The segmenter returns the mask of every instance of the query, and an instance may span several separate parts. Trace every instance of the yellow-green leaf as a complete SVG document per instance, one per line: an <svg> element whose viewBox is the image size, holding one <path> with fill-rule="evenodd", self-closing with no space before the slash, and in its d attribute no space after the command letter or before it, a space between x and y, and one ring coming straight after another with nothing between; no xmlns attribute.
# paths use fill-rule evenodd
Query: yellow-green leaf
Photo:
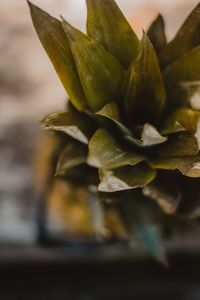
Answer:
<svg viewBox="0 0 200 300"><path fill-rule="evenodd" d="M92 136L96 129L96 127L92 120L85 114L74 111L69 111L65 113L57 113L51 114L44 118L42 122L42 128L47 130L51 130L60 131L65 133L77 140L85 144L87 144L89 140Z"/></svg>
<svg viewBox="0 0 200 300"><path fill-rule="evenodd" d="M167 101L168 105L168 109L173 109L178 106L190 106L190 97L187 91L184 87L184 82L191 82L200 80L200 45L176 60L165 69L164 74L164 79L166 86L167 94L168 98Z"/></svg>
<svg viewBox="0 0 200 300"><path fill-rule="evenodd" d="M147 34L153 45L155 49L157 54L158 54L163 50L167 43L167 41L165 33L165 26L163 17L159 14L158 16L151 25L147 33Z"/></svg>
<svg viewBox="0 0 200 300"><path fill-rule="evenodd" d="M194 48L200 44L200 3L199 3L190 14L178 32L175 37L166 47L161 54L160 59L163 66L165 67L170 64L170 63L176 59Z"/></svg>
<svg viewBox="0 0 200 300"><path fill-rule="evenodd" d="M200 156L198 155L196 156L189 156L175 157L157 158L149 160L149 165L153 168L167 170L178 170L184 175L189 177L198 178L200 177Z"/></svg>
<svg viewBox="0 0 200 300"><path fill-rule="evenodd" d="M145 159L144 156L133 151L128 151L119 145L111 135L104 129L98 129L92 138L89 144L89 149L88 164L95 167L99 168L108 169L115 169L127 165L131 165L133 166L139 163Z"/></svg>
<svg viewBox="0 0 200 300"><path fill-rule="evenodd" d="M78 142L73 141L75 142L71 143L69 143L62 151L57 164L57 168L56 173L57 175L62 174L68 170L82 164L86 163L87 155L87 147L84 145Z"/></svg>
<svg viewBox="0 0 200 300"><path fill-rule="evenodd" d="M139 165L131 166L125 166L117 169L111 170L101 170L100 175L101 182L100 183L98 188L100 192L106 192L110 193L119 191L128 190L136 188L143 187L150 183L154 179L156 175L156 171L144 164L137 164Z"/></svg>
<svg viewBox="0 0 200 300"><path fill-rule="evenodd" d="M80 81L77 71L74 59L70 48L69 43L63 30L61 22L33 4L28 2L30 7L32 20L36 31L39 38L55 69L74 106L79 110L83 110L86 105L85 97Z"/></svg>
<svg viewBox="0 0 200 300"><path fill-rule="evenodd" d="M160 69L157 57L153 46L148 38L146 34L144 34L139 50L138 56L136 60L133 64L131 68L131 73L126 95L124 101L126 114L127 114L129 118L129 122L132 124L138 124L142 125L147 122L155 125L162 114L165 103L165 90Z"/></svg>
<svg viewBox="0 0 200 300"><path fill-rule="evenodd" d="M87 103L91 110L96 112L102 108L106 103L113 101L113 99L119 99L123 90L125 81L125 73L122 67L118 61L102 46L98 42L93 39L88 37L80 31L74 28L65 21L63 19L63 27L69 40L72 52L74 57L81 82L87 99Z"/></svg>
<svg viewBox="0 0 200 300"><path fill-rule="evenodd" d="M87 9L88 13L87 24L87 31L88 35L97 41L105 47L108 51L114 55L125 68L128 68L137 55L139 44L139 40L118 6L113 0L87 0Z"/></svg>
<svg viewBox="0 0 200 300"><path fill-rule="evenodd" d="M158 152L159 156L166 157L186 156L195 155L199 152L199 141L197 137L190 133L185 131L183 131L173 134L172 134L168 137L168 141L163 144L159 145Z"/></svg>

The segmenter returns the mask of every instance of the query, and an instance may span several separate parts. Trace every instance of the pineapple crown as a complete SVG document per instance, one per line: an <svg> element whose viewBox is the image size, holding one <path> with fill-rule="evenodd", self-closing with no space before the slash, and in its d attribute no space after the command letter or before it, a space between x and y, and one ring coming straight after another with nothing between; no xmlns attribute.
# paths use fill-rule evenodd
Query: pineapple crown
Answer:
<svg viewBox="0 0 200 300"><path fill-rule="evenodd" d="M160 241L160 228L169 221L182 215L192 218L199 216L200 193L200 157L199 153L200 139L200 4L193 10L171 42L167 42L163 17L159 15L140 41L117 5L113 0L87 0L87 35L72 26L63 19L59 21L29 2L32 18L37 34L69 96L70 103L66 112L48 115L41 123L44 129L65 132L67 141L58 159L57 175L66 178L78 178L88 186L97 186L99 199L104 203L111 203L119 213L129 233L134 232L148 248L151 254L165 262L165 256Z"/></svg>

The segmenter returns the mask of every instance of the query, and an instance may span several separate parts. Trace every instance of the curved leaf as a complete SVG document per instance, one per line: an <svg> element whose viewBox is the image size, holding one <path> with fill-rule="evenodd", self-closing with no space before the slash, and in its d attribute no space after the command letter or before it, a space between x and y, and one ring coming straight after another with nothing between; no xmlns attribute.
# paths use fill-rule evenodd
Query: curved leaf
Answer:
<svg viewBox="0 0 200 300"><path fill-rule="evenodd" d="M171 113L171 114L166 121L164 126L166 127L173 126L178 122L184 129L193 134L195 134L197 130L199 119L200 121L200 112L187 108L180 108Z"/></svg>
<svg viewBox="0 0 200 300"><path fill-rule="evenodd" d="M131 69L131 73L126 95L124 100L125 110L131 124L143 125L144 123L148 122L155 125L162 114L165 103L165 90L160 69L156 54L152 44L151 43L146 34L144 34L139 50L138 56L136 60L133 64Z"/></svg>
<svg viewBox="0 0 200 300"><path fill-rule="evenodd" d="M190 14L178 32L175 37L166 47L161 54L160 58L161 64L165 67L171 63L171 62L187 52L194 48L200 44L200 33L199 35L200 29L200 3L199 3Z"/></svg>
<svg viewBox="0 0 200 300"><path fill-rule="evenodd" d="M156 202L162 209L165 213L170 215L175 213L176 212L180 202L181 197L179 187L178 180L176 174L170 173L172 172L169 173L165 171L166 172L159 172L155 180L152 182L147 186L143 188L143 194Z"/></svg>
<svg viewBox="0 0 200 300"><path fill-rule="evenodd" d="M165 26L163 17L159 14L158 16L151 25L147 33L147 34L153 45L157 54L159 54L165 47L167 45L167 41L165 33Z"/></svg>
<svg viewBox="0 0 200 300"><path fill-rule="evenodd" d="M112 54L116 57L125 68L129 67L131 63L135 58L137 54L139 45L139 41L136 35L124 16L117 4L112 0L87 0L87 9L88 13L87 24L87 31L88 35L97 41L101 44Z"/></svg>
<svg viewBox="0 0 200 300"><path fill-rule="evenodd" d="M98 189L101 192L105 192L109 193L126 190L142 187L143 187L149 183L155 178L156 174L155 170L152 169L146 165L142 164L137 164L139 165L131 166L127 166L123 167L113 170L101 170L100 177L100 183Z"/></svg>
<svg viewBox="0 0 200 300"><path fill-rule="evenodd" d="M186 89L184 88L183 83L188 81L191 82L200 80L200 45L176 60L165 69L164 74L164 79L166 86L167 93L168 99L168 110L178 106L188 106L190 103L190 98Z"/></svg>
<svg viewBox="0 0 200 300"><path fill-rule="evenodd" d="M162 158L152 159L148 161L148 164L153 168L167 170L178 170L184 175L189 177L198 178L200 177L200 157L199 155L197 156L186 156L178 157Z"/></svg>
<svg viewBox="0 0 200 300"><path fill-rule="evenodd" d="M168 141L163 144L159 146L158 151L159 156L166 157L186 156L195 155L199 152L199 142L197 138L193 135L185 131L183 131L173 134L168 137Z"/></svg>
<svg viewBox="0 0 200 300"><path fill-rule="evenodd" d="M120 96L124 87L125 79L125 73L122 67L118 61L102 46L94 40L88 37L80 31L74 28L69 24L63 20L62 24L68 38L72 52L74 57L81 82L87 99L87 103L91 110L95 112L101 109L105 104L109 102L113 99L119 99Z"/></svg>
<svg viewBox="0 0 200 300"><path fill-rule="evenodd" d="M56 71L74 106L79 110L83 110L86 105L86 101L85 97L80 81L76 67L75 63L69 44L62 26L61 22L36 6L29 2L28 3L31 11L31 15L34 26L38 36Z"/></svg>
<svg viewBox="0 0 200 300"><path fill-rule="evenodd" d="M89 155L87 161L89 165L99 168L108 169L113 169L121 167L126 165L130 165L134 166L145 159L145 157L137 153L130 151L124 150L107 131L103 129L98 129L92 138L89 144Z"/></svg>
<svg viewBox="0 0 200 300"><path fill-rule="evenodd" d="M93 121L85 114L74 111L69 111L65 113L57 113L51 114L44 118L42 122L42 128L47 130L51 130L60 131L65 133L77 140L85 144L87 144L94 133L96 129L96 127Z"/></svg>
<svg viewBox="0 0 200 300"><path fill-rule="evenodd" d="M72 168L82 164L86 163L87 157L87 148L86 146L82 144L77 142L78 143L73 142L73 143L68 144L61 153L57 165L56 175L59 175Z"/></svg>

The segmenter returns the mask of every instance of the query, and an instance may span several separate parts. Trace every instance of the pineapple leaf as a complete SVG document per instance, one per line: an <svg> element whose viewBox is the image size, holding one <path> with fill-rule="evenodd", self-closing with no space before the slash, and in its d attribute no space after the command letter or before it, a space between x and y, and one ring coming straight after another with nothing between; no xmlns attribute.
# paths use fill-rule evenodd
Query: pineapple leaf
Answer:
<svg viewBox="0 0 200 300"><path fill-rule="evenodd" d="M28 2L31 12L32 20L36 31L39 38L55 69L74 106L79 110L83 110L86 105L86 101L85 97L80 81L78 74L73 56L70 48L69 43L63 30L61 22L36 6L29 2Z"/></svg>
<svg viewBox="0 0 200 300"><path fill-rule="evenodd" d="M199 151L199 142L198 137L197 137L190 133L185 131L182 131L177 133L173 134L170 135L167 142L159 146L158 151L159 156L164 157L189 156L192 156L197 154Z"/></svg>
<svg viewBox="0 0 200 300"><path fill-rule="evenodd" d="M189 177L198 178L200 177L200 156L198 155L196 156L189 156L175 157L157 158L149 160L148 163L152 168L160 169L165 170L178 170L184 175Z"/></svg>
<svg viewBox="0 0 200 300"><path fill-rule="evenodd" d="M68 170L82 164L86 163L87 157L87 147L83 144L74 141L73 143L69 143L62 151L58 161L57 166L56 175L59 175L66 172L66 170Z"/></svg>
<svg viewBox="0 0 200 300"><path fill-rule="evenodd" d="M164 49L167 44L167 41L165 33L165 25L163 17L159 14L158 16L151 25L147 33L147 34L153 45L157 54L158 54Z"/></svg>
<svg viewBox="0 0 200 300"><path fill-rule="evenodd" d="M87 9L88 13L87 24L87 31L88 35L97 41L105 47L111 54L117 58L122 65L127 69L136 57L138 50L139 45L139 41L136 35L124 16L117 4L112 0L87 0Z"/></svg>
<svg viewBox="0 0 200 300"><path fill-rule="evenodd" d="M166 67L168 65L173 61L184 54L191 50L200 44L200 33L199 35L200 29L200 3L199 3L190 14L178 32L173 40L164 48L162 53L161 54L160 59L162 66Z"/></svg>
<svg viewBox="0 0 200 300"><path fill-rule="evenodd" d="M108 132L104 129L98 129L90 141L89 146L89 155L87 160L88 164L94 167L106 169L113 169L128 165L132 165L133 166L139 163L145 159L145 157L139 154L132 151L128 151L123 149Z"/></svg>
<svg viewBox="0 0 200 300"><path fill-rule="evenodd" d="M101 192L105 192L110 193L119 191L128 190L136 188L143 187L150 183L154 179L156 175L156 171L144 164L138 164L134 166L125 166L117 169L111 170L101 170L100 173L100 183L98 189Z"/></svg>
<svg viewBox="0 0 200 300"><path fill-rule="evenodd" d="M164 74L164 80L166 85L167 95L167 99L168 111L178 106L186 106L190 105L190 101L189 96L187 91L184 87L184 82L195 82L200 80L200 45L176 60L165 69Z"/></svg>
<svg viewBox="0 0 200 300"><path fill-rule="evenodd" d="M85 114L80 114L79 112L75 111L69 111L65 113L56 113L48 115L42 122L42 128L47 130L51 130L60 131L65 133L77 140L85 144L87 144L94 133L96 129L96 126L92 120Z"/></svg>
<svg viewBox="0 0 200 300"><path fill-rule="evenodd" d="M158 121L162 114L165 103L165 90L160 69L156 54L152 44L146 34L144 34L141 43L138 56L136 60L133 64L131 68L131 73L126 95L124 100L125 108L126 113L129 118L129 122L142 125L147 122L155 125Z"/></svg>
<svg viewBox="0 0 200 300"><path fill-rule="evenodd" d="M180 108L171 113L171 114L166 121L164 126L165 128L175 126L176 123L179 123L184 129L193 134L195 134L197 131L198 127L198 123L200 119L200 112L198 111L193 110L189 108Z"/></svg>
<svg viewBox="0 0 200 300"><path fill-rule="evenodd" d="M74 28L65 21L63 20L62 24L70 43L71 49L74 57L81 82L87 99L87 103L93 112L97 112L99 110L107 103L118 97L119 100L123 89L123 82L125 85L125 72L119 62L102 46L94 40L88 37L80 31Z"/></svg>
<svg viewBox="0 0 200 300"><path fill-rule="evenodd" d="M176 212L179 205L181 196L179 187L177 175L175 173L169 172L164 172L160 171L157 176L156 179L147 186L143 188L143 195L155 201L161 208L165 213L171 215L175 213Z"/></svg>

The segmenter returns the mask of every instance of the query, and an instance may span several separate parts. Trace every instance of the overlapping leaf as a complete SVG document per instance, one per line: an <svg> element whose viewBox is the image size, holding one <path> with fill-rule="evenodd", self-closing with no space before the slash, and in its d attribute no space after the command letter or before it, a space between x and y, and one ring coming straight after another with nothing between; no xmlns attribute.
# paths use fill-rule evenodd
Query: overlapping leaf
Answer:
<svg viewBox="0 0 200 300"><path fill-rule="evenodd" d="M130 78L124 102L125 110L131 124L139 124L141 125L147 122L155 125L158 121L162 114L165 104L165 90L162 77L160 70L159 65L155 51L151 43L146 34L144 34L139 50L138 56L136 60L133 64L131 70Z"/></svg>
<svg viewBox="0 0 200 300"><path fill-rule="evenodd" d="M74 106L79 110L83 110L86 105L86 101L85 97L80 81L78 74L73 56L67 39L63 29L60 21L54 18L39 8L29 2L33 23L39 38L41 42L62 82L64 87L69 95L70 98Z"/></svg>
<svg viewBox="0 0 200 300"><path fill-rule="evenodd" d="M160 56L161 64L165 67L171 63L173 61L194 48L200 44L200 4L198 4L191 13L183 24L173 40L166 46Z"/></svg>
<svg viewBox="0 0 200 300"><path fill-rule="evenodd" d="M135 152L126 150L120 145L116 141L107 131L103 129L99 129L94 135L90 141L89 146L89 151L88 164L95 167L106 169L113 169L121 167L127 165L131 165L133 166L144 160L145 158L144 156Z"/></svg>
<svg viewBox="0 0 200 300"><path fill-rule="evenodd" d="M82 164L86 163L87 157L87 153L88 151L86 146L85 145L78 142L68 143L67 145L62 151L57 164L57 169L56 174L59 175L64 173L68 170Z"/></svg>
<svg viewBox="0 0 200 300"><path fill-rule="evenodd" d="M116 3L112 0L87 0L87 9L88 13L87 26L87 32L89 36L96 40L100 43L112 54L118 59L125 68L127 68L135 58L137 54L139 45L139 40Z"/></svg>
<svg viewBox="0 0 200 300"><path fill-rule="evenodd" d="M154 179L156 175L156 171L144 164L138 164L134 166L125 166L117 169L111 170L101 170L100 175L100 181L101 181L98 188L100 192L105 192L109 193L137 188L145 186L149 183Z"/></svg>
<svg viewBox="0 0 200 300"><path fill-rule="evenodd" d="M189 156L175 157L157 158L149 160L149 165L153 168L165 170L178 170L185 176L191 177L194 178L199 178L200 176L200 156L198 155L196 156Z"/></svg>
<svg viewBox="0 0 200 300"><path fill-rule="evenodd" d="M71 49L75 60L79 76L86 96L88 105L92 111L96 112L102 108L105 104L109 102L113 99L118 99L121 95L123 89L123 85L125 78L125 72L120 64L106 49L93 39L88 37L83 33L73 27L63 20L63 27L69 40Z"/></svg>
<svg viewBox="0 0 200 300"><path fill-rule="evenodd" d="M77 140L85 144L87 144L89 140L92 136L96 129L96 127L93 121L85 114L81 114L76 111L69 111L65 113L49 114L42 122L42 128L49 130L61 131L67 134Z"/></svg>
<svg viewBox="0 0 200 300"><path fill-rule="evenodd" d="M166 47L167 43L167 41L165 33L165 26L163 17L159 14L158 16L151 25L147 33L147 34L151 41L155 49L157 54L158 54Z"/></svg>
<svg viewBox="0 0 200 300"><path fill-rule="evenodd" d="M164 73L164 79L166 86L168 98L168 109L172 109L178 106L189 106L190 100L187 91L182 84L185 82L191 82L200 80L200 45L176 60L171 64L167 67Z"/></svg>

